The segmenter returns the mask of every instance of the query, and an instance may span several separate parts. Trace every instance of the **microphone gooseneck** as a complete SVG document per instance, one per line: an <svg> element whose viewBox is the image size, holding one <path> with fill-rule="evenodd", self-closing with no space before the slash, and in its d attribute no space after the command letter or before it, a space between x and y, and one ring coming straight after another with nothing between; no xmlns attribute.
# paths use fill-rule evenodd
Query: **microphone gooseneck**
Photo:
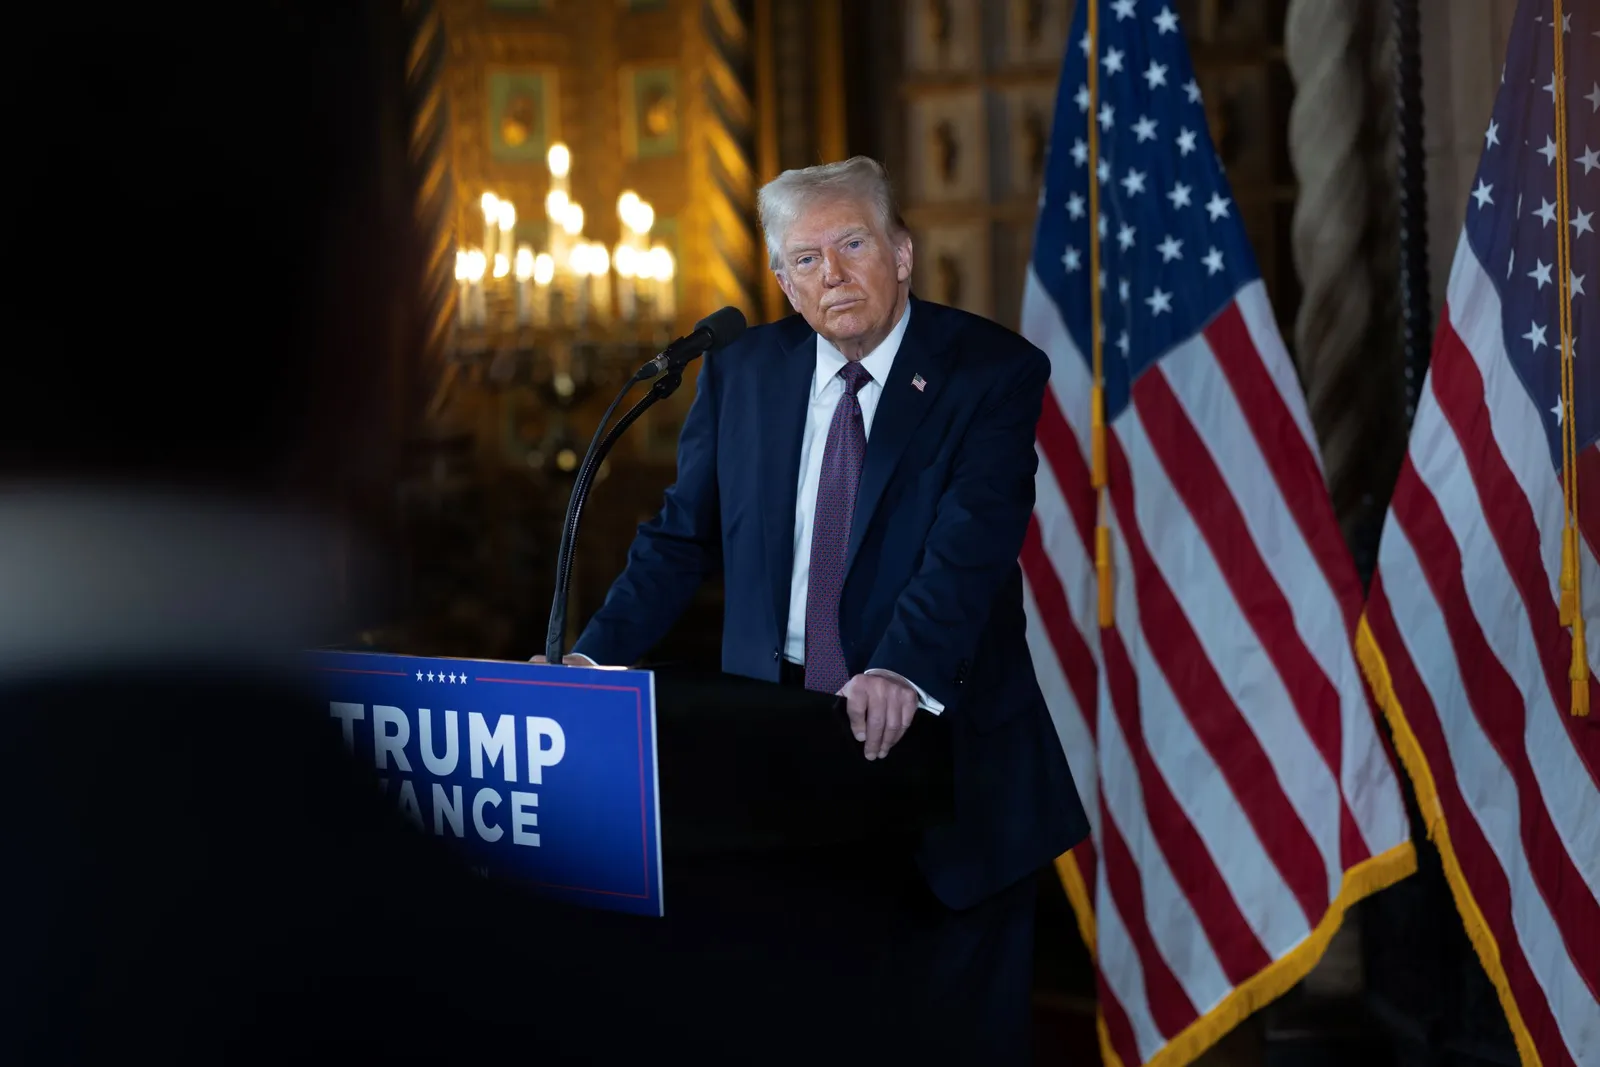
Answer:
<svg viewBox="0 0 1600 1067"><path fill-rule="evenodd" d="M567 609L573 559L581 513L601 463L622 433L649 407L672 394L681 385L683 369L697 356L723 349L738 339L747 326L743 313L729 305L700 320L691 333L670 343L661 353L646 363L624 384L603 415L577 472L567 507L558 549L556 581L545 645L546 661L558 665L563 659ZM634 384L657 378L649 393L635 404L607 434L607 427L612 415Z"/></svg>

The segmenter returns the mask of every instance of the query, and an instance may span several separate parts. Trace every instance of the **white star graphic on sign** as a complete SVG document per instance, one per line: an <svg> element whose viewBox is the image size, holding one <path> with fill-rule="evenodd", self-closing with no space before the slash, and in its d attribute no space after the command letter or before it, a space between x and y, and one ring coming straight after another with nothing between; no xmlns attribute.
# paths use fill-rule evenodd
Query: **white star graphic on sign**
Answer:
<svg viewBox="0 0 1600 1067"><path fill-rule="evenodd" d="M1136 0L1114 0L1112 7L1113 11L1116 15L1119 22L1127 19L1133 17L1136 4Z"/></svg>
<svg viewBox="0 0 1600 1067"><path fill-rule="evenodd" d="M1191 202L1190 194L1192 188L1188 186L1179 182L1167 195L1174 208L1190 206Z"/></svg>
<svg viewBox="0 0 1600 1067"><path fill-rule="evenodd" d="M1177 144L1181 155L1186 156L1196 149L1196 133L1187 129L1182 129L1177 139Z"/></svg>
<svg viewBox="0 0 1600 1067"><path fill-rule="evenodd" d="M1129 249L1134 245L1136 231L1135 227L1124 223L1119 229L1117 240L1121 249L1125 251Z"/></svg>
<svg viewBox="0 0 1600 1067"><path fill-rule="evenodd" d="M1546 157L1547 164L1553 164L1557 153L1557 147L1553 139L1547 136L1546 143L1544 147L1537 151Z"/></svg>
<svg viewBox="0 0 1600 1067"><path fill-rule="evenodd" d="M1163 241L1158 247L1164 262L1170 262L1175 259L1181 259L1182 241L1174 239L1171 235L1167 235Z"/></svg>
<svg viewBox="0 0 1600 1067"><path fill-rule="evenodd" d="M1099 215L1097 228L1102 239L1106 237L1108 229L1107 219L1103 212Z"/></svg>
<svg viewBox="0 0 1600 1067"><path fill-rule="evenodd" d="M1176 16L1169 7L1165 7L1156 15L1154 20L1161 34L1177 31L1178 21Z"/></svg>
<svg viewBox="0 0 1600 1067"><path fill-rule="evenodd" d="M1144 75L1150 90L1167 84L1166 76L1168 67L1152 60Z"/></svg>
<svg viewBox="0 0 1600 1067"><path fill-rule="evenodd" d="M1522 339L1529 341L1535 352L1547 344L1546 337L1546 327L1533 322L1528 333L1522 335Z"/></svg>
<svg viewBox="0 0 1600 1067"><path fill-rule="evenodd" d="M1569 13L1564 13L1562 17L1563 21L1563 34L1567 34L1571 32L1571 21L1572 15Z"/></svg>
<svg viewBox="0 0 1600 1067"><path fill-rule="evenodd" d="M1097 165L1097 177L1100 184L1104 184L1110 179L1112 170L1109 160L1102 158Z"/></svg>
<svg viewBox="0 0 1600 1067"><path fill-rule="evenodd" d="M1545 200L1541 196L1541 208L1535 213L1547 226L1556 221L1556 205L1552 202Z"/></svg>
<svg viewBox="0 0 1600 1067"><path fill-rule="evenodd" d="M1073 273L1080 269L1081 261L1080 251L1069 245L1062 257L1062 262L1065 269L1068 273Z"/></svg>
<svg viewBox="0 0 1600 1067"><path fill-rule="evenodd" d="M1086 165L1088 154L1088 149L1086 143L1081 139L1076 139L1071 150L1072 157L1076 165L1080 167Z"/></svg>
<svg viewBox="0 0 1600 1067"><path fill-rule="evenodd" d="M1478 188L1474 190L1471 196L1477 200L1477 205L1480 209L1486 205L1494 203L1491 195L1493 186L1486 183L1480 179Z"/></svg>
<svg viewBox="0 0 1600 1067"><path fill-rule="evenodd" d="M1145 173L1130 169L1121 182L1129 196L1137 195L1145 190Z"/></svg>
<svg viewBox="0 0 1600 1067"><path fill-rule="evenodd" d="M1107 74L1113 74L1122 72L1125 53L1118 49L1112 48L1107 50L1102 62Z"/></svg>
<svg viewBox="0 0 1600 1067"><path fill-rule="evenodd" d="M419 682L422 681L424 676L422 671L416 671L416 677Z"/></svg>
<svg viewBox="0 0 1600 1067"><path fill-rule="evenodd" d="M1163 313L1171 311L1171 293L1165 292L1158 287L1145 301L1151 308L1153 316L1158 316Z"/></svg>
<svg viewBox="0 0 1600 1067"><path fill-rule="evenodd" d="M430 682L434 681L434 673L430 671L427 677Z"/></svg>
<svg viewBox="0 0 1600 1067"><path fill-rule="evenodd" d="M1124 357L1128 356L1130 348L1130 343L1128 331L1124 330L1119 333L1116 345Z"/></svg>
<svg viewBox="0 0 1600 1067"><path fill-rule="evenodd" d="M1102 105L1099 114L1099 120L1103 130L1109 130L1114 124L1114 108L1108 103Z"/></svg>
<svg viewBox="0 0 1600 1067"><path fill-rule="evenodd" d="M1092 36L1086 31L1080 39L1079 46L1083 54L1087 57L1091 53L1093 46Z"/></svg>
<svg viewBox="0 0 1600 1067"><path fill-rule="evenodd" d="M1536 260L1536 266L1533 271L1528 272L1528 276L1536 281L1538 289L1542 291L1542 288L1547 284L1551 283L1551 266L1543 264L1541 260Z"/></svg>
<svg viewBox="0 0 1600 1067"><path fill-rule="evenodd" d="M1600 167L1600 153L1586 145L1584 154L1573 161L1583 165L1585 177L1593 170Z"/></svg>
<svg viewBox="0 0 1600 1067"><path fill-rule="evenodd" d="M1205 206L1211 221L1217 221L1225 217L1228 213L1228 207L1231 202L1229 199L1221 197L1219 193L1214 193Z"/></svg>
<svg viewBox="0 0 1600 1067"><path fill-rule="evenodd" d="M1074 99L1080 111L1086 113L1092 100L1087 86L1081 84L1074 97Z"/></svg>
<svg viewBox="0 0 1600 1067"><path fill-rule="evenodd" d="M1571 295L1574 299L1581 295L1586 295L1583 285L1586 276L1577 275L1569 270L1569 288Z"/></svg>
<svg viewBox="0 0 1600 1067"><path fill-rule="evenodd" d="M1080 219L1085 216L1085 201L1082 195L1075 192L1068 198L1066 207L1069 217L1075 220Z"/></svg>
<svg viewBox="0 0 1600 1067"><path fill-rule="evenodd" d="M1200 103L1202 98L1200 89L1195 79L1191 78L1183 87L1190 103Z"/></svg>
<svg viewBox="0 0 1600 1067"><path fill-rule="evenodd" d="M1592 92L1582 98L1591 102L1592 108L1592 112L1600 112L1600 82L1596 82L1593 86Z"/></svg>
<svg viewBox="0 0 1600 1067"><path fill-rule="evenodd" d="M1208 275L1214 275L1224 269L1223 256L1220 250L1213 246L1202 260L1208 271Z"/></svg>
<svg viewBox="0 0 1600 1067"><path fill-rule="evenodd" d="M1564 411L1564 407L1562 398L1558 394L1555 406L1549 409L1554 416L1558 427L1562 423Z"/></svg>
<svg viewBox="0 0 1600 1067"><path fill-rule="evenodd" d="M1552 100L1554 100L1556 92L1556 88L1553 74L1552 79L1543 89L1551 94Z"/></svg>
<svg viewBox="0 0 1600 1067"><path fill-rule="evenodd" d="M1106 291L1107 283L1107 275L1103 270L1098 279L1098 289L1102 292Z"/></svg>
<svg viewBox="0 0 1600 1067"><path fill-rule="evenodd" d="M1119 280L1118 292L1119 298L1122 303L1128 303L1131 293L1131 286L1128 278L1123 278Z"/></svg>
<svg viewBox="0 0 1600 1067"><path fill-rule="evenodd" d="M1486 147L1495 146L1499 145L1498 134L1498 123L1492 120L1486 133Z"/></svg>
<svg viewBox="0 0 1600 1067"><path fill-rule="evenodd" d="M1146 116L1141 116L1134 126L1134 130L1138 142L1143 142L1154 139L1157 123Z"/></svg>
<svg viewBox="0 0 1600 1067"><path fill-rule="evenodd" d="M1587 212L1577 211L1570 223L1575 230L1574 239L1586 232L1593 233L1590 221L1594 212Z"/></svg>

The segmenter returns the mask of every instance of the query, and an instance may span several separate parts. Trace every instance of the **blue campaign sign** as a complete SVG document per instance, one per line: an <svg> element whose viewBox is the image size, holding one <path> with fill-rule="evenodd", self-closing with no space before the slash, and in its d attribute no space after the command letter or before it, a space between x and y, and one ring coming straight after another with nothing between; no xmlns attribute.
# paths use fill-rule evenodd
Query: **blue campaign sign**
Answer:
<svg viewBox="0 0 1600 1067"><path fill-rule="evenodd" d="M507 662L343 652L308 652L312 677L346 743L358 757L372 760L386 792L406 817L461 848L464 861L490 876L517 880L540 892L586 906L658 916L663 912L653 682L650 673Z"/></svg>

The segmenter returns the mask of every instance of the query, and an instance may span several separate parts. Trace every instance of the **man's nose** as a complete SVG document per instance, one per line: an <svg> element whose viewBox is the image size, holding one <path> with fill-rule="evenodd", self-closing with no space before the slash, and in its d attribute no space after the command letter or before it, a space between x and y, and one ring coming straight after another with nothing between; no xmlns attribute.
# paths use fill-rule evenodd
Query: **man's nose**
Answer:
<svg viewBox="0 0 1600 1067"><path fill-rule="evenodd" d="M823 280L826 285L835 286L841 284L845 281L842 265L836 252L830 249L822 252L823 263Z"/></svg>

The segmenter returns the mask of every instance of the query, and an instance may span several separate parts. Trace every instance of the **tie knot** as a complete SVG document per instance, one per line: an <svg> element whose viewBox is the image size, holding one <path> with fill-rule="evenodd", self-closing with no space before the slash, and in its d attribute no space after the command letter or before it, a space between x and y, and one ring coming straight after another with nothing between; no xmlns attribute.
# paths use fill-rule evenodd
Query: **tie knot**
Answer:
<svg viewBox="0 0 1600 1067"><path fill-rule="evenodd" d="M857 361L850 361L838 372L845 382L845 390L848 395L855 396L867 382L873 381L869 371Z"/></svg>

